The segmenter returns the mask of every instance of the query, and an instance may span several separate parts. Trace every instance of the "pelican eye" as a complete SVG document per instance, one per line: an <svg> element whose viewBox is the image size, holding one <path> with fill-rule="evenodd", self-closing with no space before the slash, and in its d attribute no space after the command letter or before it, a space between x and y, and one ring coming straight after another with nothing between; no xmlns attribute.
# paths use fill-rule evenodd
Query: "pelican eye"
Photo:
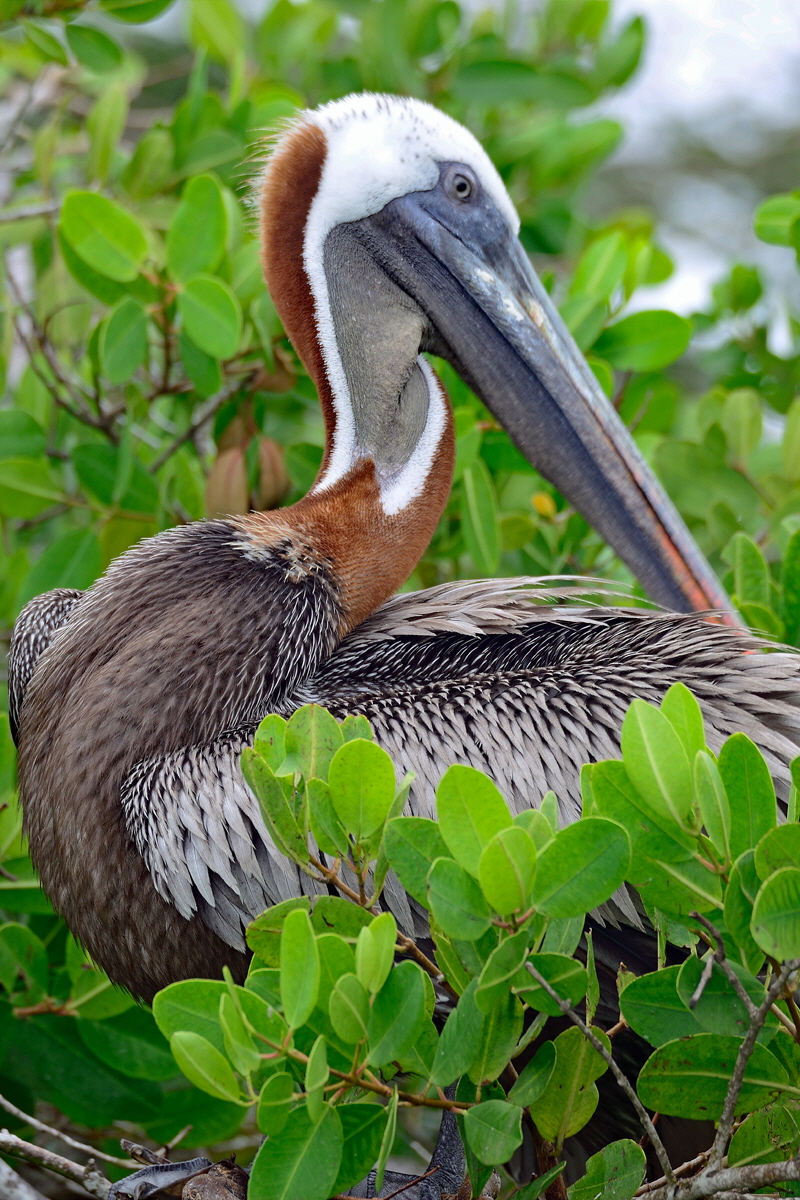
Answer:
<svg viewBox="0 0 800 1200"><path fill-rule="evenodd" d="M464 200L468 199L473 190L471 181L465 176L461 174L456 174L452 180L452 189L454 193L460 200Z"/></svg>

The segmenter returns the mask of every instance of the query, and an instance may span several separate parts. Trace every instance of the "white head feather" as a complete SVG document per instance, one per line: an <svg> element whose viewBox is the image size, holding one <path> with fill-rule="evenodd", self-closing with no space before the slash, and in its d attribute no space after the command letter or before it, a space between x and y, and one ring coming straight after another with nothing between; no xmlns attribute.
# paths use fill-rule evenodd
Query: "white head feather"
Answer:
<svg viewBox="0 0 800 1200"><path fill-rule="evenodd" d="M318 126L325 134L327 151L319 187L309 210L304 243L304 263L315 302L317 328L336 413L336 436L326 472L316 489L326 489L342 478L354 463L355 431L349 390L336 339L324 267L324 243L331 230L341 223L360 220L380 211L390 201L413 192L431 190L439 181L439 163L458 162L470 166L514 234L519 230L519 218L496 169L474 136L455 120L428 104L415 99L369 93L352 95L303 114L302 122ZM422 491L445 425L444 399L426 362L419 358L429 387L429 418L414 457L382 491L382 504L388 515L398 512Z"/></svg>

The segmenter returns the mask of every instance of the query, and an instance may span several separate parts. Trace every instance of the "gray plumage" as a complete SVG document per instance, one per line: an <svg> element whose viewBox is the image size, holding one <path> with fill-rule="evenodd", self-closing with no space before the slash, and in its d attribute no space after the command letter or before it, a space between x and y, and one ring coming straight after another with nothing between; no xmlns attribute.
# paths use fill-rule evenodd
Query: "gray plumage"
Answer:
<svg viewBox="0 0 800 1200"><path fill-rule="evenodd" d="M678 679L694 690L703 708L709 743L715 750L729 733L742 728L763 749L782 795L789 787L788 763L800 750L800 657L700 617L635 609L544 605L536 602L577 592L583 581L555 592L544 580L462 581L393 598L336 647L335 634L291 636L292 687L268 686L273 655L241 646L238 667L226 657L226 672L207 682L202 709L185 719L181 730L155 719L161 752L141 755L154 740L140 723L121 760L108 762L106 785L94 804L118 825L163 909L172 914L161 934L171 943L180 928L193 929L169 964L170 977L210 970L230 946L234 969L242 973L245 925L269 904L322 888L277 852L264 828L259 809L239 770L238 757L266 711L287 715L309 700L323 704L339 717L362 711L401 772L417 772L407 812L433 817L437 780L452 761L485 769L516 811L538 804L546 790L556 791L564 824L580 812L580 765L617 754L620 724L629 703L636 695L655 702ZM39 598L24 610L14 636L11 673L11 689L20 707L37 648L52 642L57 662L84 641L91 610L124 574L115 569L78 604L75 594ZM419 913L392 878L385 897L404 929L420 931ZM69 919L95 955L104 953L93 923L74 904ZM69 906L68 891L39 852L39 865L58 904ZM149 957L137 989L146 996L163 977ZM286 588L285 577L272 559L266 564L273 587ZM207 527L218 551L228 532L221 521ZM189 534L175 530L168 549L192 547ZM292 596L292 619L302 627L302 597ZM54 659L45 652L31 695ZM178 663L177 675L191 688L191 667ZM213 936L214 962L203 961L209 950L202 928ZM42 841L42 813L27 814ZM636 921L635 909L620 896L622 914ZM226 542L236 562L243 560L235 538ZM206 612L215 612L213 588L205 596ZM259 620L256 602L240 619ZM117 962L102 962L113 977ZM155 681L166 697L171 685ZM219 560L208 581L220 575Z"/></svg>

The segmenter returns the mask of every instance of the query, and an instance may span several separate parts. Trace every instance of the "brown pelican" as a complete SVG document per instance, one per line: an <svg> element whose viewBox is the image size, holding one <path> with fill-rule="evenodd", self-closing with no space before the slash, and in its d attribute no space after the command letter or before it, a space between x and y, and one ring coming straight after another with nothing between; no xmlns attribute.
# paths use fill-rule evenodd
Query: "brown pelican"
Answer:
<svg viewBox="0 0 800 1200"><path fill-rule="evenodd" d="M471 762L493 774L515 806L536 804L547 787L556 788L566 820L575 812L578 768L583 761L613 754L622 713L632 696L657 697L679 677L701 696L712 740L743 727L763 746L783 781L800 740L798 659L761 652L754 638L697 616L608 609L555 611L530 605L531 581L461 583L389 599L422 556L449 495L454 439L448 402L423 352L447 357L508 430L519 448L605 536L660 605L685 612L728 604L709 568L595 382L517 242L518 217L498 174L473 136L446 115L419 101L362 94L303 114L277 143L258 187L265 276L285 326L319 391L328 437L320 474L309 494L291 508L190 524L147 540L122 555L87 592L51 592L25 607L15 629L10 661L12 719L18 734L20 787L31 851L47 894L96 962L114 979L145 999L177 977L246 971L245 925L265 906L316 886L276 852L239 770L238 757L263 715L317 699L339 713L364 711L400 766L419 773L411 811L431 812L436 777L449 761ZM403 894L389 895L402 926L410 919Z"/></svg>

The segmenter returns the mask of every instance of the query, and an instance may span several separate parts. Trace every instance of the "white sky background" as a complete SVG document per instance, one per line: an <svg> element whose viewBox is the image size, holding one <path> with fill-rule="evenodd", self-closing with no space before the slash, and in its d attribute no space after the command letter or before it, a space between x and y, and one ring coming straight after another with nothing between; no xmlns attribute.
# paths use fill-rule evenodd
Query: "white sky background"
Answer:
<svg viewBox="0 0 800 1200"><path fill-rule="evenodd" d="M625 204L624 178L657 210L661 240L678 265L674 276L659 288L645 289L635 307L664 306L686 314L707 304L711 286L734 260L758 264L769 282L776 309L771 340L778 351L788 335L780 312L787 292L798 287L792 252L760 243L752 232L752 212L764 195L779 189L759 168L765 144L795 140L795 161L800 161L800 0L613 0L615 25L638 13L645 16L649 34L644 61L633 81L598 108L621 121L627 131L624 143L602 175L616 184L612 200ZM800 187L790 170L780 188ZM693 142L691 155L685 154L686 136Z"/></svg>

